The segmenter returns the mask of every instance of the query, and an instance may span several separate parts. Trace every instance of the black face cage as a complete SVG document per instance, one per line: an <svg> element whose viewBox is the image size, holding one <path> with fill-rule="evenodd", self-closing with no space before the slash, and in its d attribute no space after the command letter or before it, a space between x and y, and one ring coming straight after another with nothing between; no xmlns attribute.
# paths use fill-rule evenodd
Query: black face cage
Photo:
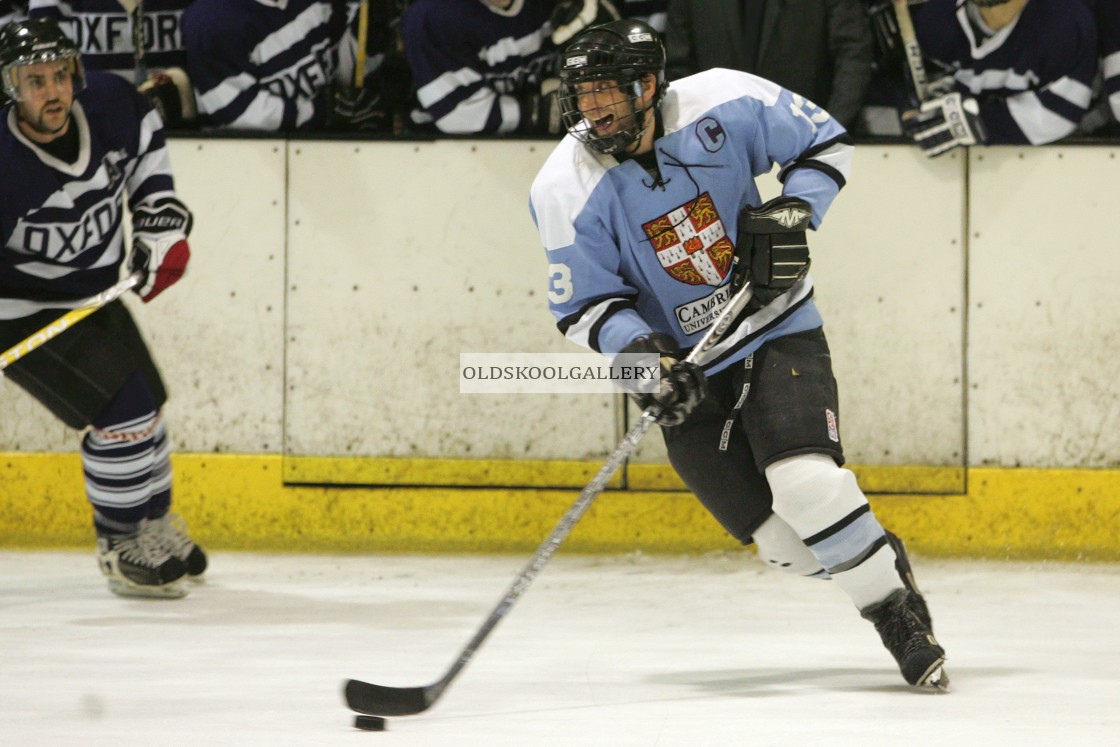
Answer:
<svg viewBox="0 0 1120 747"><path fill-rule="evenodd" d="M605 79L594 81L583 81L584 99L590 105L595 104L597 95L599 103L618 102L618 107L580 109L581 96L575 83L563 82L559 94L559 105L564 128L577 139L598 152L609 155L623 152L641 137L646 121L646 112L656 104L650 104L643 108L640 103L641 87L640 79L622 80ZM598 133L594 123L609 114L615 115L611 133ZM611 93L617 88L618 94Z"/></svg>
<svg viewBox="0 0 1120 747"><path fill-rule="evenodd" d="M599 37L573 43L563 54L559 95L559 106L564 126L574 137L600 153L615 154L624 151L640 138L647 121L646 112L657 106L664 91L664 59L659 42L650 49L636 48L614 33L591 30L591 34ZM597 132L594 122L609 113L592 109L580 110L580 88L585 94L599 90L599 106L608 101L619 101L629 113L617 114L610 134ZM640 107L641 81L645 74L653 74L656 78L657 89L651 103L644 107ZM585 104L595 104L593 96L585 96ZM620 95L611 93L616 89Z"/></svg>

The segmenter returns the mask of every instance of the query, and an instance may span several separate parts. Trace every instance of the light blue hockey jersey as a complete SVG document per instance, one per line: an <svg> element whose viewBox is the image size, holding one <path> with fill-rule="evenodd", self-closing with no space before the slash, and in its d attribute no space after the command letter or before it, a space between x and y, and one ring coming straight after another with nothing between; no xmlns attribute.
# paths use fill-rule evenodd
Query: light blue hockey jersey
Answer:
<svg viewBox="0 0 1120 747"><path fill-rule="evenodd" d="M662 178L655 180L639 163L596 154L568 134L554 150L531 186L530 209L547 253L550 309L568 340L611 356L632 340L655 331L670 334L685 350L696 344L727 299L739 210L762 202L754 180L779 164L784 194L804 198L813 208L812 226L816 229L848 175L853 151L851 137L829 114L809 101L760 77L716 68L673 82L661 104L664 132L653 144ZM813 284L808 276L784 294L736 323L715 349L704 370L711 374L748 355L769 339L819 327L823 322L812 300Z"/></svg>

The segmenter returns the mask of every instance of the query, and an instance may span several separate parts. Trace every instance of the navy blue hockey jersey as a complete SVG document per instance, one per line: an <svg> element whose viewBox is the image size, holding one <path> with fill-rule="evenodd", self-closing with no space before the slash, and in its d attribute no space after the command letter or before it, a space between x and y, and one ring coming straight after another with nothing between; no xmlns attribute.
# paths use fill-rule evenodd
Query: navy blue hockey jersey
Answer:
<svg viewBox="0 0 1120 747"><path fill-rule="evenodd" d="M541 80L555 75L558 53L551 41L550 16L556 5L555 0L515 0L508 11L497 10L477 0L413 0L403 14L399 29L422 111L414 113L413 120L419 124L433 123L443 133L512 133L522 122L522 113L518 97L539 88Z"/></svg>
<svg viewBox="0 0 1120 747"><path fill-rule="evenodd" d="M531 188L530 207L547 254L549 279L548 300L559 329L573 342L611 356L633 340L654 331L672 335L684 350L697 343L730 295L730 272L739 211L745 206L762 204L755 180L779 163L784 194L804 198L813 208L812 227L817 227L849 174L853 149L849 135L828 113L802 97L754 75L715 68L671 83L661 106L664 134L653 143L661 177L656 181L637 161L598 155L567 134L540 170ZM713 373L748 355L769 339L819 327L823 322L812 300L813 281L808 277L733 327L716 347L706 372Z"/></svg>
<svg viewBox="0 0 1120 747"><path fill-rule="evenodd" d="M0 27L14 21L23 20L27 17L25 10L26 3L15 3L11 0L0 0Z"/></svg>
<svg viewBox="0 0 1120 747"><path fill-rule="evenodd" d="M1071 0L1030 0L1014 23L993 33L979 25L967 0L929 0L915 12L915 25L923 53L950 67L959 90L977 97L990 144L1041 144L1055 141L1073 133L1091 104L1093 80L1097 70L1097 37L1095 24L1087 7Z"/></svg>
<svg viewBox="0 0 1120 747"><path fill-rule="evenodd" d="M657 31L664 33L667 20L668 0L616 0L616 7L624 18L631 18L645 21Z"/></svg>
<svg viewBox="0 0 1120 747"><path fill-rule="evenodd" d="M1085 0L1093 12L1097 23L1102 95L1106 100L1113 119L1120 120L1120 0Z"/></svg>
<svg viewBox="0 0 1120 747"><path fill-rule="evenodd" d="M126 251L122 221L124 199L131 208L174 196L174 185L160 119L144 97L118 76L90 70L85 89L76 95L70 125L77 128L80 146L78 160L73 164L62 162L34 144L19 130L12 104L0 109L0 158L6 177L0 181L0 319L23 318L43 308L67 308L77 301L99 293L118 281Z"/></svg>
<svg viewBox="0 0 1120 747"><path fill-rule="evenodd" d="M182 17L183 38L188 54L188 71L196 92L200 114L205 124L228 128L279 131L302 129L320 124L328 108L325 92L336 77L341 81L347 76L339 71L339 46L346 32L347 12L344 0L194 0Z"/></svg>
<svg viewBox="0 0 1120 747"><path fill-rule="evenodd" d="M86 68L115 73L136 84L143 82L135 80L135 49L132 20L119 0L29 0L30 17L50 17L58 21L61 27L77 44ZM144 63L148 69L164 69L170 67L185 67L185 56L180 27L181 14L192 0L143 0Z"/></svg>

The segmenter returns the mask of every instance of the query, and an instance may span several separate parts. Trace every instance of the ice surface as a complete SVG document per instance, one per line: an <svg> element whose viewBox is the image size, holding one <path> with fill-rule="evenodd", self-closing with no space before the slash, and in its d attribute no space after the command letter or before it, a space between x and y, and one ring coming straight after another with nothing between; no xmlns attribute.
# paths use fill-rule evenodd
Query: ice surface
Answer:
<svg viewBox="0 0 1120 747"><path fill-rule="evenodd" d="M1120 745L1120 566L914 560L918 579L930 603L938 636L948 652L954 692L930 695L907 688L875 634L834 584L797 578L763 568L749 554L699 557L555 557L437 704L423 715L390 719L387 733L358 732L340 694L347 676L399 687L424 685L440 678L519 572L527 557L257 555L214 552L208 581L182 600L124 600L109 594L91 553L3 552L0 563L0 745L379 745L472 747L822 745L1053 746Z"/></svg>

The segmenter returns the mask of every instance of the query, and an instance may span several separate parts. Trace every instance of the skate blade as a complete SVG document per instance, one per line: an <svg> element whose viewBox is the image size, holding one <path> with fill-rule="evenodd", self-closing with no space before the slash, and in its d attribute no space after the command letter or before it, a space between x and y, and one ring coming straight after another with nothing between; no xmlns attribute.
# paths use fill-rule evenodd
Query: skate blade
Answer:
<svg viewBox="0 0 1120 747"><path fill-rule="evenodd" d="M931 669L916 685L924 690L940 692L950 692L950 681L948 673L944 670L943 661L934 665Z"/></svg>
<svg viewBox="0 0 1120 747"><path fill-rule="evenodd" d="M158 598L169 599L186 597L188 589L178 580L162 585L142 585L131 582L126 579L110 578L108 582L110 591L117 596L135 598Z"/></svg>

